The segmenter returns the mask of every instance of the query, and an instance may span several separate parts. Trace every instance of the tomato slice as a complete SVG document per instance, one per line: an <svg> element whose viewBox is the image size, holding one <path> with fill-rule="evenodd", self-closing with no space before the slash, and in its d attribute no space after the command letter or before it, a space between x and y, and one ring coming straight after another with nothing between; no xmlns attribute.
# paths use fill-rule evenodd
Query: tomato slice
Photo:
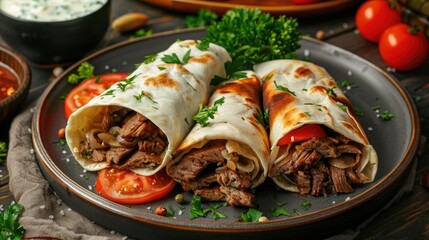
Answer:
<svg viewBox="0 0 429 240"><path fill-rule="evenodd" d="M310 125L305 125L297 129L293 130L280 139L277 145L280 146L286 145L291 143L303 141L310 139L313 137L326 137L327 135L323 128L320 126L316 124L308 124Z"/></svg>
<svg viewBox="0 0 429 240"><path fill-rule="evenodd" d="M76 86L68 93L64 103L65 116L67 120L71 114L79 108L86 104L93 98L99 95L103 92L109 87L115 83L122 80L126 78L130 74L124 73L106 73L108 74L103 74L85 80Z"/></svg>
<svg viewBox="0 0 429 240"><path fill-rule="evenodd" d="M96 191L98 192L106 198L117 203L132 204L136 204L153 201L162 198L172 191L176 182L166 174L165 170L162 170L151 176L143 176L128 170L120 170L111 168L99 171L96 183Z"/></svg>

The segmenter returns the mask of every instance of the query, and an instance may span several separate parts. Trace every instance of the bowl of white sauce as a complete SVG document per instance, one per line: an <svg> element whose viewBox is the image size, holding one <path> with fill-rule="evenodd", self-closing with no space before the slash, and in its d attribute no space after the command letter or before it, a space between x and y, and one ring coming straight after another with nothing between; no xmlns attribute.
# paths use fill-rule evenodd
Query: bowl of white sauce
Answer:
<svg viewBox="0 0 429 240"><path fill-rule="evenodd" d="M104 37L109 26L111 6L111 0L0 0L0 34L4 41L12 48L23 55L29 62L38 65L64 64L72 62L82 57L98 45Z"/></svg>

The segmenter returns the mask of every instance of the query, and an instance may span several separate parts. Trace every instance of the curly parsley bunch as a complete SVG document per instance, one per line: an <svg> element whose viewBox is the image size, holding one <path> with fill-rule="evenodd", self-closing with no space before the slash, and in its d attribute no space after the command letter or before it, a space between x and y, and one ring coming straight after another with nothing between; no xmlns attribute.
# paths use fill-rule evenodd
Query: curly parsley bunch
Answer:
<svg viewBox="0 0 429 240"><path fill-rule="evenodd" d="M300 48L299 41L302 36L298 29L298 23L296 19L283 16L276 18L267 13L263 13L258 9L253 9L235 8L225 13L221 20L214 23L207 27L207 37L202 40L205 42L211 42L224 47L230 54L232 59L243 58L245 67L250 67L255 64L274 59L286 59L295 58L295 51Z"/></svg>

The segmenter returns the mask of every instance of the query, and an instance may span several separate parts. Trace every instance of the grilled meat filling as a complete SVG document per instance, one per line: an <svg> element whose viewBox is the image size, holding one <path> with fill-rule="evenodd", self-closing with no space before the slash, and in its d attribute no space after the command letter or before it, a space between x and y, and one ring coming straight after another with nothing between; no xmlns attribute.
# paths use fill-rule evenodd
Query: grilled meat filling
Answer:
<svg viewBox="0 0 429 240"><path fill-rule="evenodd" d="M120 169L149 168L158 166L163 161L161 156L168 144L168 140L163 132L147 118L140 114L122 107L113 106L109 106L105 108L102 122L100 127L95 127L86 133L86 137L80 144L80 153L81 155L94 161L105 161L112 167Z"/></svg>

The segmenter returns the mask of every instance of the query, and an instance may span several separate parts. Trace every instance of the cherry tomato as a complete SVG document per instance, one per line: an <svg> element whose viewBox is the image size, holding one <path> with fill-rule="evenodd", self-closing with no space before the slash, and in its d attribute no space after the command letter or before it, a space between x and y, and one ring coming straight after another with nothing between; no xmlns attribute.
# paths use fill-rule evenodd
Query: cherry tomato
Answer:
<svg viewBox="0 0 429 240"><path fill-rule="evenodd" d="M310 125L305 125L297 129L293 130L280 139L277 145L280 146L285 145L296 142L304 141L312 138L313 137L326 137L327 135L323 128L320 126L316 124L308 124Z"/></svg>
<svg viewBox="0 0 429 240"><path fill-rule="evenodd" d="M291 0L292 3L297 4L308 4L320 2L323 0Z"/></svg>
<svg viewBox="0 0 429 240"><path fill-rule="evenodd" d="M427 59L429 52L429 44L423 32L406 24L401 23L388 28L383 34L379 42L379 51L382 58L390 67L400 71L406 71L411 70L419 66Z"/></svg>
<svg viewBox="0 0 429 240"><path fill-rule="evenodd" d="M110 168L112 169L104 169L99 172L96 182L96 191L98 192L106 198L117 203L132 204L136 204L153 201L162 198L172 191L175 185L175 181L165 173L165 169L151 176L143 176L128 170L121 170Z"/></svg>
<svg viewBox="0 0 429 240"><path fill-rule="evenodd" d="M103 74L99 76L93 77L85 80L76 86L68 93L66 98L64 102L64 106L65 116L67 120L71 114L79 108L88 103L91 99L100 94L109 87L115 83L124 79L129 75L126 73L109 73L107 74Z"/></svg>
<svg viewBox="0 0 429 240"><path fill-rule="evenodd" d="M377 42L384 31L389 27L393 25L397 24L401 22L401 16L400 12L395 9L392 5L392 1L380 0L371 0L373 1L368 1L361 5L358 9L355 16L355 20L356 26L362 36L369 41L373 42Z"/></svg>

